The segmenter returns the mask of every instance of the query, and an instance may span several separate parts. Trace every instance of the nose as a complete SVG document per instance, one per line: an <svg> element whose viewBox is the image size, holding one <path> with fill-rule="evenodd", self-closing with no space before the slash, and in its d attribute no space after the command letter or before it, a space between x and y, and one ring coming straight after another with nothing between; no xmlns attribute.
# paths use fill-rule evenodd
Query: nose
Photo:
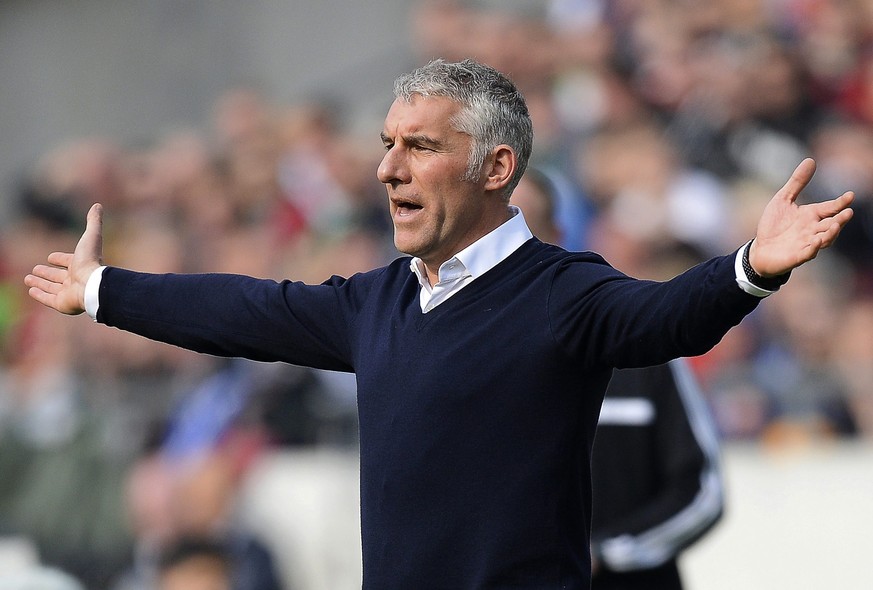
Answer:
<svg viewBox="0 0 873 590"><path fill-rule="evenodd" d="M406 159L403 155L402 150L399 146L393 145L385 154L380 164L377 169L377 177L379 181L385 184L399 184L409 182L409 172L406 163Z"/></svg>

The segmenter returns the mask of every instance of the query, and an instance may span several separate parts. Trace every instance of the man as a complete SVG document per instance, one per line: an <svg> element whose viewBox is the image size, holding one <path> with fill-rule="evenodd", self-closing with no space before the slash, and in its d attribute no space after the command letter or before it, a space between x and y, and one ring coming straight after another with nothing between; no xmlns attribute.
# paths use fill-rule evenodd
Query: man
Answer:
<svg viewBox="0 0 873 590"><path fill-rule="evenodd" d="M585 588L589 586L590 450L602 396L613 367L650 365L708 350L798 266L832 243L851 215L851 192L828 202L797 206L794 200L813 175L814 162L805 160L765 209L754 241L738 252L709 261L663 284L623 276L594 253L570 253L535 239L507 202L526 166L532 143L531 122L523 98L506 76L470 60L454 64L437 60L398 79L382 132L385 154L376 174L386 187L397 249L410 255L382 268L314 286L227 275L149 275L102 265L102 207L92 206L85 231L74 253L53 253L24 280L33 299L67 314L90 313L97 321L200 352L356 372L360 423L363 588Z"/></svg>
<svg viewBox="0 0 873 590"><path fill-rule="evenodd" d="M708 411L696 380L684 359L675 359L668 363L650 367L615 369L607 388L600 413L592 459L593 506L591 528L592 590L679 590L683 588L677 561L679 554L709 531L722 516L724 497L716 428ZM526 222L534 235L546 242L560 244L562 233L555 222L556 188L553 178L541 170L529 168L512 195L511 202L524 212Z"/></svg>

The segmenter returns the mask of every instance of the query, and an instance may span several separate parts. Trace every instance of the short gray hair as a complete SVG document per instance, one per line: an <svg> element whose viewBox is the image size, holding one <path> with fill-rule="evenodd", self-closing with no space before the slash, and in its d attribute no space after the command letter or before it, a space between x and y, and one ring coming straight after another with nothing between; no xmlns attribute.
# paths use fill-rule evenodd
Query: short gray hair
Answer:
<svg viewBox="0 0 873 590"><path fill-rule="evenodd" d="M505 75L490 67L470 59L452 64L438 58L421 67L396 79L394 85L394 94L396 98L408 101L415 95L446 97L464 106L451 122L456 129L471 136L473 143L465 177L466 181L477 179L488 153L497 145L506 144L514 149L517 159L517 166L514 174L502 195L508 200L524 172L531 154L533 142L532 124L525 100L513 82Z"/></svg>

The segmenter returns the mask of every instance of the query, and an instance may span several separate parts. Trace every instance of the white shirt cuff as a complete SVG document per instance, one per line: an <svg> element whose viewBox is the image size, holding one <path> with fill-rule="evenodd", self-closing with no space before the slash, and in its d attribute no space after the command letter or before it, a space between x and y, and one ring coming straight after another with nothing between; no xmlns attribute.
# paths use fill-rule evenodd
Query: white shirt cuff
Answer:
<svg viewBox="0 0 873 590"><path fill-rule="evenodd" d="M745 249L751 241L751 240L739 249L736 255L735 262L735 267L736 281L742 290L751 295L761 298L767 297L775 292L758 287L750 282L743 268L742 259L743 253Z"/></svg>
<svg viewBox="0 0 873 590"><path fill-rule="evenodd" d="M86 284L84 296L85 312L96 322L99 305L99 289L102 279L103 272L107 266L101 266L93 271Z"/></svg>

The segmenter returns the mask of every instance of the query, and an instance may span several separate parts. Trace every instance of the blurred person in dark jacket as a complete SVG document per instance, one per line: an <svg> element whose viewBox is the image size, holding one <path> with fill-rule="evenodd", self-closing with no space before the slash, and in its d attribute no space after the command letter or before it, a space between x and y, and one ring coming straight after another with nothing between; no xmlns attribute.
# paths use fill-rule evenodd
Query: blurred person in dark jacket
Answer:
<svg viewBox="0 0 873 590"><path fill-rule="evenodd" d="M593 479L592 548L593 566L592 589L682 589L677 561L682 551L706 534L721 517L724 501L723 484L719 464L716 431L694 377L685 360L677 359L666 364L642 369L623 369L614 371L600 415L592 461Z"/></svg>

